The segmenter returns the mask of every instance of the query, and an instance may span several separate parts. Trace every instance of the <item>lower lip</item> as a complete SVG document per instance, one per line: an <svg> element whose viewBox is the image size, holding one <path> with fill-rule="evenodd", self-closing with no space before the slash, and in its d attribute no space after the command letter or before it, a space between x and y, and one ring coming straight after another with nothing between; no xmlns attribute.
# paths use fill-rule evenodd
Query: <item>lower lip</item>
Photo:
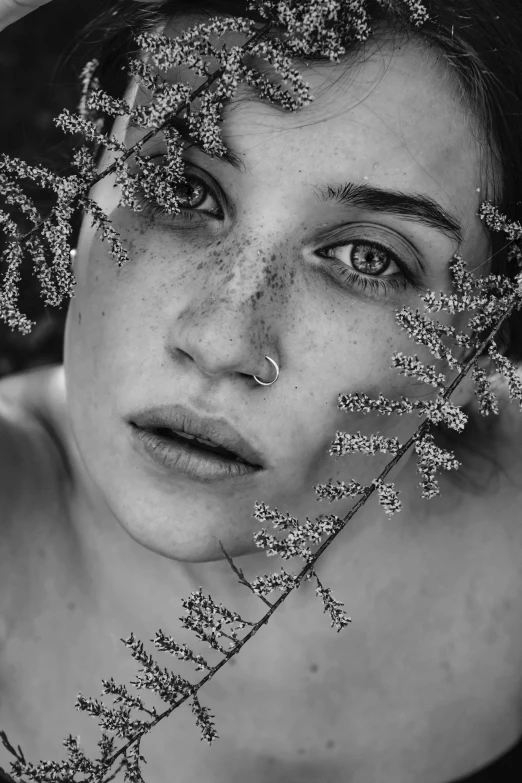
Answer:
<svg viewBox="0 0 522 783"><path fill-rule="evenodd" d="M132 435L135 444L141 452L158 464L172 472L179 473L197 481L205 483L219 481L227 481L246 478L263 471L255 467L233 461L219 455L194 449L180 441L168 439L131 423Z"/></svg>

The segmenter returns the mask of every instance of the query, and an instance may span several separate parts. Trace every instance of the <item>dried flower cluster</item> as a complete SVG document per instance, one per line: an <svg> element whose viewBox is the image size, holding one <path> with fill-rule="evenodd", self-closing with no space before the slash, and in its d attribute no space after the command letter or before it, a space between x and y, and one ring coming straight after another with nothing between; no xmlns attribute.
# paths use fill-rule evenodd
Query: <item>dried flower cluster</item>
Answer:
<svg viewBox="0 0 522 783"><path fill-rule="evenodd" d="M16 208L34 224L23 236L8 211L0 209L0 223L8 241L3 257L8 266L0 294L0 318L26 335L34 325L17 309L19 268L25 252L33 259L46 303L57 307L65 296L73 297L75 280L70 267L70 221L76 209L84 209L100 231L119 267L129 259L125 247L106 214L87 194L100 177L113 173L121 190L121 205L140 211L139 193L149 194L172 215L179 212L178 186L183 180L183 140L168 120L185 109L192 139L208 154L220 156L226 151L219 136L219 113L224 101L244 79L272 101L293 112L313 101L299 73L291 67L292 55L319 52L337 63L345 50L340 40L366 41L371 32L365 0L310 0L296 4L290 0L252 0L250 6L269 21L260 29L248 18L214 19L194 27L176 39L149 33L140 35L137 40L143 54L129 65L131 74L138 79L148 98L147 103L133 107L102 92L96 78L96 60L88 64L82 73L83 91L78 116L66 110L55 121L65 132L83 134L87 143L74 154L75 176L60 177L44 169L4 155L0 156L0 187L6 204ZM398 323L416 343L427 346L433 355L459 372L448 387L445 376L411 356L395 353L391 360L399 372L436 388L439 394L433 401L372 399L363 394L339 394L337 407L347 412L390 414L417 413L424 421L405 444L394 438L337 432L328 453L337 457L357 451L371 456L378 451L394 455L379 477L365 487L353 480L315 486L318 500L338 501L348 497L359 499L344 519L330 513L304 523L256 502L254 519L286 534L280 539L263 529L253 534L256 545L285 560L299 555L306 563L298 575L281 571L257 577L250 583L221 547L238 579L269 607L261 621L252 624L198 591L182 602L187 614L182 623L224 657L215 668L159 630L153 642L157 648L208 672L197 685L160 667L133 636L122 640L145 673L132 685L157 692L168 707L161 715L112 680L103 680L104 693L123 706L110 710L97 701L79 696L75 706L97 718L102 731L99 760L89 760L71 735L63 742L71 758L66 762L43 761L37 766L26 762L20 747L15 751L2 731L3 745L17 758L10 764L14 775L39 782L72 779L79 773L87 781L111 780L122 767L130 783L142 782L140 739L188 698L203 739L210 743L218 737L207 708L200 704L197 691L249 641L293 590L312 578L317 582L316 592L338 633L352 621L315 573L314 563L374 491L388 516L401 510L398 489L383 479L412 445L418 457L421 497L428 499L439 494L436 471L458 469L460 464L451 453L436 446L428 428L441 422L462 433L468 417L448 398L471 368L482 415L499 412L485 372L475 362L486 348L497 369L507 379L510 397L522 403L522 384L512 363L495 348L493 338L512 311L522 305L522 272L512 281L493 275L478 280L466 271L463 259L456 254L450 265L456 294L436 296L432 291L422 297L426 312L476 312L470 321L472 337L404 307L395 314ZM95 110L126 117L148 133L129 150L114 137L103 134L95 120ZM513 246L512 258L519 262L522 225L510 222L490 204L484 203L479 214L492 230L504 232ZM296 97L270 84L261 74L245 67L241 57L247 52L265 57L291 85ZM19 184L26 178L54 191L56 203L48 216L40 215ZM429 17L419 0L378 0L382 6L420 27ZM193 93L187 84L169 84L160 74L176 64L186 64L208 80ZM140 151L145 143L161 130L169 148L165 166L156 166ZM217 49L210 44L210 35L220 36L229 30L251 35L245 46ZM92 149L94 143L121 154L101 175L96 169ZM460 363L443 343L443 336L473 351L465 364ZM288 30L287 40L266 40L273 23ZM221 66L212 74L201 57L216 56ZM116 751L107 731L128 741ZM147 714L151 720L130 720L132 708ZM266 597L276 589L282 594L271 603ZM120 766L104 779L119 756ZM190 106L197 97L201 103L197 112ZM222 636L230 640L227 648L220 643ZM217 81L214 93L204 91ZM249 625L244 637L237 634Z"/></svg>

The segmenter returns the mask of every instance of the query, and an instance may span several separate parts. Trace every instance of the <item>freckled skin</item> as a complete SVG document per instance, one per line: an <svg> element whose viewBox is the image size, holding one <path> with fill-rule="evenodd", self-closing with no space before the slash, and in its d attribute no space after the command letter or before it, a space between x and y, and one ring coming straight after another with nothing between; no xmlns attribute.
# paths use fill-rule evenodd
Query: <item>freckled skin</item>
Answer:
<svg viewBox="0 0 522 783"><path fill-rule="evenodd" d="M436 390L391 370L391 353L401 351L446 372L447 368L394 322L395 307L424 308L412 287L382 298L318 274L330 265L316 252L337 241L354 242L361 223L369 240L388 241L417 270L414 244L427 264L426 288L449 293L443 267L458 250L473 268L489 260L489 248L476 210L487 193L467 109L457 105L449 79L440 73L421 46L411 42L394 52L386 45L345 75L334 65L309 67L305 76L317 101L294 116L255 102L238 103L225 111L221 134L243 155L249 171L242 174L193 150L188 159L221 184L236 212L222 220L153 218L117 207L119 195L110 177L96 185L93 195L110 216L130 251L130 262L119 270L87 219L83 225L74 267L77 285L66 322L64 368L79 507L91 509L72 521L100 579L91 589L130 629L133 618L147 616L151 628L164 625L165 607L170 606L173 566L192 584L248 612L260 602L238 592L237 580L221 552L218 539L249 577L278 570L282 562L257 549L251 535L261 527L252 517L255 500L303 521L331 512L343 517L355 502L318 503L313 487L329 480L370 482L390 460L390 455L329 457L328 448L338 430L406 439L418 428L419 417L344 414L336 407L339 393L435 398ZM519 576L520 538L511 516L487 515L487 504L457 490L449 474L439 475L441 497L420 501L413 450L386 478L402 491L403 513L387 519L374 494L321 559L316 571L353 619L342 646L309 583L270 623L278 639L309 652L305 670L327 654L332 670L308 675L321 680L295 695L303 712L320 702L331 721L321 742L346 747L345 738L334 735L342 713L347 735L378 742L381 751L406 746L406 737L415 737L417 757L436 763L441 776L501 751L518 730L516 701L522 689L522 593ZM130 448L125 416L136 409L180 401L230 420L266 454L270 467L249 490L201 486L177 477L153 478ZM429 195L462 217L465 239L460 249L439 232L386 216L320 204L311 191L317 184L367 178L373 184ZM259 635L260 658L281 687L292 689L292 664ZM278 361L281 376L273 387L259 386L251 377L273 378L265 353ZM451 399L466 409L474 395L469 376ZM464 760L434 753L433 736L438 747L467 747ZM443 312L432 317L462 329L468 318ZM181 68L177 76L197 87L203 79ZM332 238L319 244L313 237L330 225ZM293 559L284 568L297 574L302 561ZM184 18L173 27L175 35L191 24ZM244 42L244 35L229 34L231 45ZM123 138L124 129L119 119L113 130ZM347 249L339 256L349 266Z"/></svg>

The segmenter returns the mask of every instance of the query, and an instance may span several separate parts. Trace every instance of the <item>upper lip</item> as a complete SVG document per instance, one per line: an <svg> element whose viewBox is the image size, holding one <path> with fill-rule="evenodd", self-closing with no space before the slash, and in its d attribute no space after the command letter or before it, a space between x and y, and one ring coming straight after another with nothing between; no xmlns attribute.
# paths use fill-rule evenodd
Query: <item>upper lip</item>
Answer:
<svg viewBox="0 0 522 783"><path fill-rule="evenodd" d="M253 466L263 468L265 461L261 453L227 421L222 418L212 418L202 417L183 405L166 405L148 409L130 417L131 422L144 429L166 428L194 435L224 448L236 454Z"/></svg>

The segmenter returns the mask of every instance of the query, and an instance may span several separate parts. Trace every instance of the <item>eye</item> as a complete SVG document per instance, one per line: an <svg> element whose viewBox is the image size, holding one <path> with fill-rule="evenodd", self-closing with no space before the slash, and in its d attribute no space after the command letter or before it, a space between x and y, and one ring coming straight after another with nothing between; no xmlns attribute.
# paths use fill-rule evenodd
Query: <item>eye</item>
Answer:
<svg viewBox="0 0 522 783"><path fill-rule="evenodd" d="M344 290L348 287L355 287L386 298L391 292L404 291L409 287L420 292L427 292L420 277L414 274L399 254L383 243L361 237L350 241L339 242L315 253L332 260L328 267L319 270L323 277ZM199 215L208 215L221 219L225 218L213 189L204 179L188 170L194 165L185 163L185 176L188 183L180 183L176 188L180 201L180 211L177 215L171 214L152 197L139 188L137 195L142 211L153 216L164 217L171 221L179 221L180 219L197 220ZM391 262L397 267L398 272L379 279L378 275L387 270ZM343 262L339 259L341 249L348 249ZM336 256L329 255L332 251L336 251Z"/></svg>
<svg viewBox="0 0 522 783"><path fill-rule="evenodd" d="M176 214L171 214L151 196L138 187L138 199L143 212L155 216L166 217L171 220L177 220L181 217L195 221L197 214L208 215L222 219L223 213L219 204L210 187L203 178L190 172L186 164L184 173L188 184L181 183L175 188L180 201L180 213ZM205 206L205 209L200 209Z"/></svg>
<svg viewBox="0 0 522 783"><path fill-rule="evenodd" d="M420 280L410 269L408 265L397 253L387 246L374 240L361 239L332 245L316 253L330 259L334 262L330 265L343 282L342 287L353 286L379 294L385 297L393 291L405 290L409 287L419 291L426 291ZM399 271L395 274L386 275L380 280L378 276L389 269L391 261ZM339 257L343 249L349 251L344 254L346 261L341 261ZM330 256L331 251L336 251L336 256Z"/></svg>

